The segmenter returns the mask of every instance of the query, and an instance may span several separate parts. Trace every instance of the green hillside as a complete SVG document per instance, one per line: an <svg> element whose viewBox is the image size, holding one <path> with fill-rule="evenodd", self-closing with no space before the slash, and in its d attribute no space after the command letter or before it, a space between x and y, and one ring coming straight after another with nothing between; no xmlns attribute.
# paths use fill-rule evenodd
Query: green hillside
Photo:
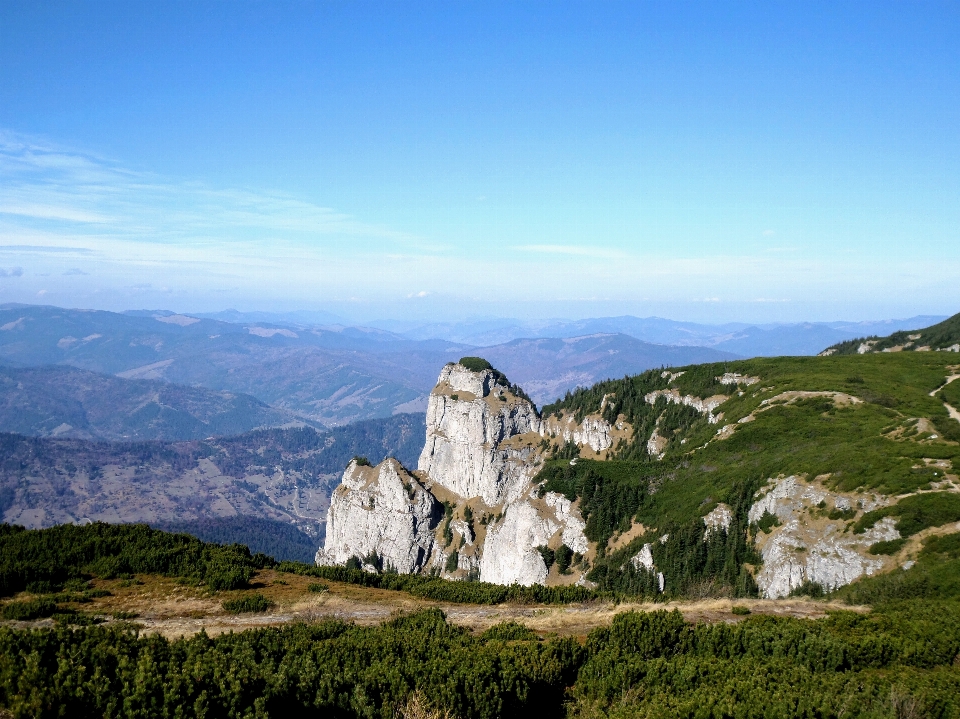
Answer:
<svg viewBox="0 0 960 719"><path fill-rule="evenodd" d="M900 331L885 337L874 336L846 341L827 348L823 354L839 355L890 351L945 350L960 351L957 346L960 342L960 314L956 314L944 321L926 328L915 330Z"/></svg>
<svg viewBox="0 0 960 719"><path fill-rule="evenodd" d="M887 507L885 516L896 517L901 536L960 520L960 486L945 481L960 467L960 422L950 417L945 401L957 402L959 383L943 384L957 370L957 355L931 352L800 358L766 358L659 371L607 382L569 394L560 402L544 407L543 414L601 414L609 421L626 420L635 428L632 442L621 441L606 461L582 459L570 466L570 447L556 454L539 475L543 491L557 491L580 501L589 540L599 542L598 557L589 575L603 590L644 591L651 580L627 561L645 543L651 543L654 560L666 576L666 593L681 596L699 593L747 595L757 591L743 566L760 564L753 545L761 530L748 524L747 513L756 493L769 478L792 476L819 478L824 489L853 496L905 497L900 502L925 504L918 509ZM708 533L702 518L722 502L732 508L734 517L728 532ZM692 407L649 395L676 390L676 396L704 400L715 397L714 419ZM849 521L848 531L866 531L882 518L854 508L836 518ZM616 551L606 552L609 539L630 528L633 522L641 523L647 532ZM657 432L661 458L650 455L647 443ZM742 376L739 384L723 384L718 378L735 373ZM840 510L812 508L815 516Z"/></svg>

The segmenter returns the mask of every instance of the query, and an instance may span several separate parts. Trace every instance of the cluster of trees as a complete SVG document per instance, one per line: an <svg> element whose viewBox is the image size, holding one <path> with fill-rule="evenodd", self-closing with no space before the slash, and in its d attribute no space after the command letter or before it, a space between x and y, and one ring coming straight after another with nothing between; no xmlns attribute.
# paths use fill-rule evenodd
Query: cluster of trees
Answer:
<svg viewBox="0 0 960 719"><path fill-rule="evenodd" d="M535 478L533 482L540 482L539 493L554 492L562 494L572 501L581 498L580 511L586 523L585 534L590 541L597 543L599 553L603 554L609 539L615 532L628 530L632 520L642 506L647 494L647 487L652 471L650 466L635 462L603 462L580 460L572 466L569 461L558 461L548 462Z"/></svg>
<svg viewBox="0 0 960 719"><path fill-rule="evenodd" d="M752 616L737 624L686 624L679 613L620 614L609 627L595 630L585 639L544 639L521 625L505 623L476 636L449 623L434 609L365 629L336 621L170 641L158 636L140 636L133 625L81 626L80 616L52 629L24 630L0 626L0 706L18 717L74 716L119 717L261 717L318 712L347 717L394 717L415 692L430 707L466 718L622 712L630 715L666 717L851 716L960 717L960 533L927 538L912 569L870 578L840 590L836 596L875 605L873 613L835 612L818 621ZM643 541L651 541L655 563L668 571L668 594L689 594L708 581L711 592L748 597L753 591L740 568L752 558L744 517L755 483L745 482L729 495L734 517L729 529L707 532L702 523L671 527L665 541L647 536L598 560L593 575L608 592L592 592L581 587L505 586L274 561L238 545L220 546L138 525L64 526L38 531L0 525L0 587L6 596L21 590L58 593L4 604L4 618L27 619L59 614L58 604L89 593L86 577L149 572L183 577L222 589L237 587L260 566L328 580L402 591L437 601L483 603L558 603L654 592L652 576L628 562ZM224 604L227 611L262 611L269 602L253 593Z"/></svg>
<svg viewBox="0 0 960 719"><path fill-rule="evenodd" d="M180 577L203 584L216 591L246 587L255 569L272 565L274 560L262 554L252 555L246 546L208 544L186 534L170 534L141 525L114 525L95 523L85 526L63 525L41 530L29 530L16 526L0 524L0 596L9 596L38 584L56 591L71 581L92 576L108 579L142 573Z"/></svg>
<svg viewBox="0 0 960 719"><path fill-rule="evenodd" d="M230 517L210 517L193 520L158 522L151 523L152 527L171 533L185 533L209 543L224 544L246 544L253 553L261 553L279 560L288 560L312 563L321 540L309 536L293 525L282 521L242 515Z"/></svg>
<svg viewBox="0 0 960 719"><path fill-rule="evenodd" d="M603 714L667 717L807 717L898 716L955 717L960 715L960 671L954 663L960 649L960 607L952 601L890 605L870 615L838 611L818 621L752 616L736 624L686 624L679 612L623 613L608 627L593 630L583 643L572 638L542 639L521 625L503 624L478 635L450 624L436 608L396 619L377 627L359 627L336 621L256 630L210 638L205 633L173 641L123 628L94 627L24 631L0 627L0 704L17 717L60 717L66 707L75 717L269 717L314 714L347 717L394 717L416 693L427 707L466 719Z"/></svg>
<svg viewBox="0 0 960 719"><path fill-rule="evenodd" d="M734 516L728 529L708 530L699 513L683 522L666 522L608 555L607 546L611 537L630 528L632 522L648 509L655 497L648 492L657 468L650 463L617 461L600 462L582 459L572 466L569 461L550 461L535 479L540 482L539 492L559 492L571 500L581 498L580 509L586 522L585 535L598 545L598 553L588 577L601 591L617 595L672 596L701 596L705 594L756 597L757 589L751 575L744 567L745 563L760 563L750 539L747 515L759 482L738 480L725 494ZM634 565L631 559L649 542L656 568L665 575L665 586L661 589L656 574Z"/></svg>
<svg viewBox="0 0 960 719"><path fill-rule="evenodd" d="M599 555L587 577L601 590L620 596L633 594L651 597L698 597L711 596L756 597L759 591L745 564L757 564L761 561L751 540L747 516L757 482L741 481L736 483L728 497L733 515L728 528L708 528L699 516L682 523L666 523L655 531L650 531L609 555ZM652 557L657 570L664 575L663 587L655 573L635 565L632 561L645 543L650 545Z"/></svg>

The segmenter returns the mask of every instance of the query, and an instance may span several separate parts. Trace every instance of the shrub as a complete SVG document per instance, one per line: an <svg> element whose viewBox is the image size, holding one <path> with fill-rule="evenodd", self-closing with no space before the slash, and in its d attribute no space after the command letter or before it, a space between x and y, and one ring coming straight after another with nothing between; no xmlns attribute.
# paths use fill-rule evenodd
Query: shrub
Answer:
<svg viewBox="0 0 960 719"><path fill-rule="evenodd" d="M493 626L481 633L480 638L483 641L497 640L502 641L538 641L539 637L536 632L522 624L512 621L506 621Z"/></svg>
<svg viewBox="0 0 960 719"><path fill-rule="evenodd" d="M548 571L555 562L555 552L544 544L543 546L535 547L540 554Z"/></svg>
<svg viewBox="0 0 960 719"><path fill-rule="evenodd" d="M234 599L224 601L222 604L224 610L231 613L242 613L263 612L275 605L262 594L255 593Z"/></svg>
<svg viewBox="0 0 960 719"><path fill-rule="evenodd" d="M47 617L51 616L58 611L57 604L49 599L44 598L25 601L16 601L10 602L3 606L3 610L2 615L4 619L24 621Z"/></svg>
<svg viewBox="0 0 960 719"><path fill-rule="evenodd" d="M765 510L762 516L757 522L757 526L759 530L765 533L769 533L773 527L780 526L781 523L777 515L773 514L766 510Z"/></svg>
<svg viewBox="0 0 960 719"><path fill-rule="evenodd" d="M468 356L460 359L458 364L473 372L481 372L487 370L493 370L493 366L486 360L480 357Z"/></svg>
<svg viewBox="0 0 960 719"><path fill-rule="evenodd" d="M789 596L794 597L806 596L812 598L819 598L825 595L824 587L819 583L807 580L790 592Z"/></svg>
<svg viewBox="0 0 960 719"><path fill-rule="evenodd" d="M893 540L876 542L870 546L868 551L872 554L877 555L891 555L895 554L903 547L907 540L902 538Z"/></svg>
<svg viewBox="0 0 960 719"><path fill-rule="evenodd" d="M320 593L325 592L329 590L329 586L324 583L310 583L308 586L308 591L314 593Z"/></svg>
<svg viewBox="0 0 960 719"><path fill-rule="evenodd" d="M192 583L206 582L213 589L239 588L245 585L258 565L245 546L208 544L186 534L170 534L141 525L111 525L99 522L84 526L62 525L40 530L27 530L0 524L0 596L12 595L28 586L61 586L70 580L85 582L91 574L101 578L133 578L135 573L150 573L181 578Z"/></svg>

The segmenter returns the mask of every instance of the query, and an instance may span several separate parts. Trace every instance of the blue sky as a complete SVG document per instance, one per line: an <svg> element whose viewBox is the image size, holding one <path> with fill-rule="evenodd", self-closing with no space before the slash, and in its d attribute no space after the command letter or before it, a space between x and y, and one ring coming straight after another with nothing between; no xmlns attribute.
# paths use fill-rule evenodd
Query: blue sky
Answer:
<svg viewBox="0 0 960 719"><path fill-rule="evenodd" d="M391 317L659 315L700 321L858 319L953 313L960 309L960 10L952 3L495 3L147 3L20 3L7 0L0 9L0 300L108 308L331 310L356 320Z"/></svg>

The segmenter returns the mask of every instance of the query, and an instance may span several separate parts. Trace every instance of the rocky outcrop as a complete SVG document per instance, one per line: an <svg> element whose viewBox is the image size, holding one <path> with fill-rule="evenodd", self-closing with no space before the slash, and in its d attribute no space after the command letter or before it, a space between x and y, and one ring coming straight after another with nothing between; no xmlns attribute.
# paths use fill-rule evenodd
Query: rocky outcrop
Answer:
<svg viewBox="0 0 960 719"><path fill-rule="evenodd" d="M418 464L419 470L427 474L433 482L463 498L480 497L487 506L495 506L518 498L535 472L535 452L528 446L502 446L505 440L528 433L539 433L541 422L533 405L527 400L514 396L505 385L497 383L497 377L490 369L475 373L458 364L449 364L443 368L437 385L429 399L427 413L427 439Z"/></svg>
<svg viewBox="0 0 960 719"><path fill-rule="evenodd" d="M575 504L559 493L537 494L531 480L542 465L542 421L534 406L493 369L475 371L457 363L446 365L428 402L427 439L415 477L393 460L386 460L377 467L363 467L351 462L331 500L325 546L317 555L317 564L343 564L351 557L364 558L376 554L382 563L405 573L441 570L451 578L479 575L482 582L532 584L546 581L549 571L538 548L566 546L581 555L589 551L584 522ZM571 440L601 450L610 446L610 425L601 420L569 425ZM445 501L451 513L447 522L443 520ZM483 516L480 526L473 519Z"/></svg>
<svg viewBox="0 0 960 719"><path fill-rule="evenodd" d="M549 417L544 420L539 431L542 436L559 437L564 443L573 442L581 446L588 446L595 452L599 453L613 447L613 428L609 422L598 416L591 415L583 418L583 422L577 423L573 416L565 416L561 418Z"/></svg>
<svg viewBox="0 0 960 719"><path fill-rule="evenodd" d="M426 489L394 459L387 459L377 467L361 466L352 460L345 471L340 485L334 492L329 510L325 544L315 557L318 565L343 564L352 557L364 558L376 554L384 566L390 566L402 573L418 572L425 568L434 550L436 528L442 515L442 507L431 493Z"/></svg>
<svg viewBox="0 0 960 719"><path fill-rule="evenodd" d="M716 395L705 399L691 395L681 395L677 389L664 389L647 393L644 397L645 402L652 405L661 397L670 403L680 404L690 407L707 416L709 423L714 424L719 421L719 417L713 414L713 411L729 398L724 395Z"/></svg>
<svg viewBox="0 0 960 719"><path fill-rule="evenodd" d="M656 575L659 592L663 592L665 584L665 578L663 572L658 572L654 562L652 551L652 545L648 543L643 545L640 551L630 559L634 568L644 570Z"/></svg>
<svg viewBox="0 0 960 719"><path fill-rule="evenodd" d="M719 503L713 510L702 518L706 528L705 537L716 531L721 530L725 531L729 529L733 519L733 511L731 507L723 503Z"/></svg>
<svg viewBox="0 0 960 719"><path fill-rule="evenodd" d="M496 526L488 527L486 543L480 565L481 580L501 584L516 584L527 585L546 582L548 570L536 547L546 546L558 527L556 523L542 516L530 502L518 502L508 506L502 520Z"/></svg>
<svg viewBox="0 0 960 719"><path fill-rule="evenodd" d="M876 573L885 568L885 559L868 553L869 546L877 542L900 538L892 519L885 518L861 535L848 530L848 524L856 515L886 505L889 499L865 493L852 497L826 489L819 481L809 483L800 477L790 476L776 479L753 503L748 516L751 523L760 522L766 514L774 515L779 525L771 527L769 533L760 532L755 539L764 562L755 579L763 595L768 598L784 597L805 582L814 582L829 590L848 584L862 576Z"/></svg>
<svg viewBox="0 0 960 719"><path fill-rule="evenodd" d="M585 532L585 523L580 517L579 512L574 509L573 503L561 494L549 492L545 494L544 501L547 506L553 510L555 518L562 529L560 540L573 551L582 554L587 554L589 547Z"/></svg>

